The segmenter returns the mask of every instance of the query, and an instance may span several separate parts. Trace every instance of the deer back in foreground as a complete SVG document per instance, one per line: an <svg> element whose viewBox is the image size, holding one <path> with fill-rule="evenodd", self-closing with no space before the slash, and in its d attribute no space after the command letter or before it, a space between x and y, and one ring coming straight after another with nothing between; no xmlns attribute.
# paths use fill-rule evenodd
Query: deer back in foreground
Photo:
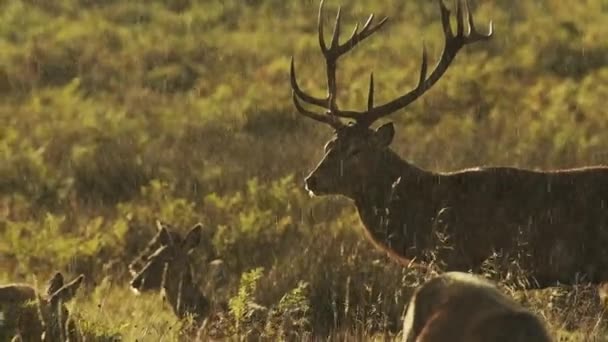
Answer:
<svg viewBox="0 0 608 342"><path fill-rule="evenodd" d="M189 252L200 244L202 226L197 223L183 239L178 233L171 231L157 221L158 232L152 239L144 251L129 267L133 277L130 283L132 289L138 293L147 291L162 290L175 314L181 319L191 314L197 322L206 318L211 305L193 280L193 275L189 258Z"/></svg>
<svg viewBox="0 0 608 342"><path fill-rule="evenodd" d="M401 158L389 147L395 134L393 123L387 123L376 129L369 128L377 120L406 107L431 88L442 77L462 47L492 38L492 24L487 35L477 31L466 0L456 0L456 32L451 27L451 14L442 1L437 0L445 39L441 57L432 71L428 70L427 53L423 50L418 84L414 89L391 101L378 105L374 103L374 78L370 77L369 97L366 109L361 111L340 109L338 105L338 88L336 73L339 58L386 25L387 17L376 23L372 14L360 30L357 25L349 39L340 44L340 10L337 15L331 43L325 43L322 21L323 0L320 4L318 30L319 44L326 63L327 96L317 97L304 92L298 84L292 58L290 78L295 108L302 115L328 125L334 130L334 137L326 143L323 158L305 180L306 188L311 195L343 195L354 201L368 237L376 246L404 265L409 265L412 260L428 263L437 243L435 228L440 221L450 247L438 258L446 264L444 270L453 271L479 270L483 263L496 252L510 258L525 255L519 263L529 277L529 283L546 287L558 281L571 284L583 279L598 283L608 280L608 255L605 251L608 235L608 167L600 166L567 170L535 171L509 167L483 167L444 173L427 171ZM304 103L322 110L317 112L304 107ZM352 121L345 125L343 118Z"/></svg>
<svg viewBox="0 0 608 342"><path fill-rule="evenodd" d="M482 342L486 341L503 342L550 342L551 340L543 322L535 315L518 304L502 292L493 284L481 277L466 273L456 272L448 272L432 279L417 289L411 298L404 321L403 336L403 342L441 342L446 341L461 342Z"/></svg>
<svg viewBox="0 0 608 342"><path fill-rule="evenodd" d="M0 323L0 331L19 336L24 341L60 341L73 340L76 333L74 322L68 319L69 314L64 304L73 298L84 279L84 275L81 275L65 285L62 273L57 272L50 280L45 294L40 294L32 286L24 284L11 284L0 286L0 311L4 319Z"/></svg>

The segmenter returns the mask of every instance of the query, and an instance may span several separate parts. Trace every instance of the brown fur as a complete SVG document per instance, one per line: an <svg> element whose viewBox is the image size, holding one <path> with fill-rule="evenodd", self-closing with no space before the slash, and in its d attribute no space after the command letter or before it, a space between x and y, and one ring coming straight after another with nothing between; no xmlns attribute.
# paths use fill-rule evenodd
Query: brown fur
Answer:
<svg viewBox="0 0 608 342"><path fill-rule="evenodd" d="M133 277L142 270L149 261L149 257L155 253L159 248L172 243L179 244L182 242L182 238L180 234L168 225L159 221L156 221L157 230L157 234L154 235L143 250L129 265L129 271ZM160 290L160 277L156 284L152 284L150 286Z"/></svg>
<svg viewBox="0 0 608 342"><path fill-rule="evenodd" d="M448 173L436 173L421 169L401 159L388 147L394 133L390 122L375 131L354 125L342 128L328 145L325 157L307 179L307 188L314 194L342 194L354 200L369 237L391 256L403 263L413 260L426 261L425 254L436 246L435 233L439 225L448 238L453 249L441 259L446 262L446 270L478 270L483 262L497 250L512 257L529 254L527 258L520 258L519 262L529 274L532 282L544 287L558 282L571 283L584 279L598 284L608 279L608 198L608 167L603 166L545 172L506 167L484 167Z"/></svg>
<svg viewBox="0 0 608 342"><path fill-rule="evenodd" d="M335 75L338 58L383 25L385 21L353 35L354 40L339 45L337 34L330 45L324 43L321 20L319 24L319 38L327 66L328 98L318 98L305 93L297 84L293 63L291 69L291 82L295 107L302 115L330 125L335 131L335 136L326 144L324 157L306 179L306 188L314 195L343 195L354 201L369 238L392 258L404 264L410 264L412 260L429 262L438 244L437 232L441 233L452 249L444 249L438 256L447 270L479 270L482 263L497 252L507 258L515 258L530 277L529 283L545 287L559 282L573 283L585 280L600 284L608 279L608 167L602 166L550 171L536 171L510 167L482 167L445 173L424 170L402 159L389 148L395 134L392 123L384 124L376 130L369 128L377 119L407 106L436 83L447 69L459 50L466 45L492 37L492 28L487 35L472 30L467 36L466 22L472 18L466 1L457 1L456 34L450 27L450 13L441 0L439 4L445 40L444 50L434 70L429 75L423 62L419 84L415 89L383 105L375 106L372 100L374 87L370 85L370 100L366 111L340 110L336 101L337 90ZM328 115L313 112L301 106L300 101L324 109ZM354 123L346 125L339 118L352 118Z"/></svg>
<svg viewBox="0 0 608 342"><path fill-rule="evenodd" d="M543 322L536 316L522 307L497 289L493 284L480 277L465 273L457 272L448 272L428 281L416 290L411 300L404 320L403 337L403 342L441 342L446 341L461 342L481 342L485 341L504 342L551 342L550 337Z"/></svg>
<svg viewBox="0 0 608 342"><path fill-rule="evenodd" d="M61 273L56 273L49 283L45 294L38 293L32 286L24 284L11 284L0 286L0 310L3 314L3 325L0 330L5 332L5 338L16 333L15 338L25 341L64 341L77 339L76 328L73 321L68 319L69 312L63 304L73 298L85 275L81 275L69 283L65 284Z"/></svg>
<svg viewBox="0 0 608 342"><path fill-rule="evenodd" d="M162 289L166 298L174 312L180 318L184 318L189 315L193 316L196 322L200 322L207 317L210 307L210 303L194 281L188 253L199 244L202 227L197 223L184 239L176 232L172 231L157 221L158 232L149 243L144 253L140 256L129 266L133 275L131 287L138 292L142 292Z"/></svg>

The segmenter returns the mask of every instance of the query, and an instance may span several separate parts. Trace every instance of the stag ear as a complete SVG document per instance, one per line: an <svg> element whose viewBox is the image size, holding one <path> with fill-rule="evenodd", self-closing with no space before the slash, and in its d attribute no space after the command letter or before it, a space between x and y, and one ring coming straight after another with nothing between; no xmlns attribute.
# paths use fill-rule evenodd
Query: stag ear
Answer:
<svg viewBox="0 0 608 342"><path fill-rule="evenodd" d="M183 241L182 246L185 251L189 251L194 248L200 243L202 231L202 225L201 223L197 223L186 236Z"/></svg>
<svg viewBox="0 0 608 342"><path fill-rule="evenodd" d="M55 303L59 301L66 302L72 299L76 293L82 282L85 276L82 274L69 283L66 284L54 293L52 294L51 299L50 297L51 302Z"/></svg>
<svg viewBox="0 0 608 342"><path fill-rule="evenodd" d="M380 147L388 147L391 143L393 139L395 132L394 126L392 122L388 122L377 129L373 134L374 140L376 144Z"/></svg>

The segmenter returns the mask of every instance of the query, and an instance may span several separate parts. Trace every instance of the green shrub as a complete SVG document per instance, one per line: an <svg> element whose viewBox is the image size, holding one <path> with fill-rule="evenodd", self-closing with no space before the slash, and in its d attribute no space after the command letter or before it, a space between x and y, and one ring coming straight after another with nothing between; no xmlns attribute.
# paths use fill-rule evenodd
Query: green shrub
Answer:
<svg viewBox="0 0 608 342"><path fill-rule="evenodd" d="M310 199L303 189L303 178L321 156L332 131L294 113L289 82L289 57L294 55L301 87L318 97L326 93L324 63L316 40L318 1L236 0L211 1L155 0L143 2L106 0L28 1L1 1L0 22L0 207L0 279L8 281L28 281L61 270L86 273L89 285L73 308L91 336L121 335L126 339L174 340L186 333L188 322L179 322L157 296L131 297L127 290L127 265L155 232L155 219L168 223L183 233L198 221L205 225L202 243L190 256L198 283L206 290L212 286L207 261L222 258L226 265L226 277L212 294L214 304L236 299L265 307L264 320L238 327L241 334L270 339L364 339L377 333L390 338L400 329L400 317L412 289L424 278L399 266L371 247L361 233L361 222L350 201L328 197ZM492 41L465 48L435 87L411 106L389 118L399 127L392 147L411 162L429 170L449 170L480 165L509 165L536 168L571 167L608 162L604 101L608 94L606 3L601 0L578 2L471 1L479 31L492 18L497 29ZM423 39L433 66L443 45L437 2L382 1L342 5L343 36L371 12L392 17L386 27L340 60L337 76L341 109L364 109L370 72L374 71L377 103L383 103L416 86ZM596 307L589 306L575 325L565 309L549 315L553 327L566 326L591 331ZM233 322L213 316L206 332L230 338L235 333ZM241 275L261 267L254 288L240 299ZM340 1L326 1L326 39ZM232 312L218 304L231 317L242 319L245 311ZM600 336L605 328L601 323L592 330Z"/></svg>

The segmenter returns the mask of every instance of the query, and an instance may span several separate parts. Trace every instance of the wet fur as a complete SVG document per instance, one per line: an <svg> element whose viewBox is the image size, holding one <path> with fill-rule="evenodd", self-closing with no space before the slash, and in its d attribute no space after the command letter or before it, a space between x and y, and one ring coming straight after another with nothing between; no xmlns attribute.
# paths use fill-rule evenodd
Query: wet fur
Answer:
<svg viewBox="0 0 608 342"><path fill-rule="evenodd" d="M389 123L374 130L353 125L340 129L328 144L325 157L307 179L307 188L316 195L341 194L354 200L369 239L392 258L405 265L414 259L420 262L428 262L428 252L434 251L437 245L436 232L440 231L449 237L448 242L452 249L439 257L445 264L445 271L479 271L481 264L497 251L509 257L515 258L528 275L531 284L544 287L553 285L557 282L572 284L584 279L593 283L604 283L608 278L608 202L608 167L601 166L549 171L536 171L510 167L482 167L444 173L427 171L405 161L389 148L394 132L393 124ZM361 151L353 157L353 150Z"/></svg>
<svg viewBox="0 0 608 342"><path fill-rule="evenodd" d="M145 291L162 290L165 297L176 315L180 318L191 316L199 323L208 316L210 308L210 302L195 283L188 253L191 249L196 247L200 242L201 226L197 225L191 230L185 238L168 226L157 221L158 232L147 245L144 252L131 263L129 267L133 275L131 286L136 291ZM165 268L167 274L164 276Z"/></svg>
<svg viewBox="0 0 608 342"><path fill-rule="evenodd" d="M3 314L5 322L0 330L24 341L62 341L68 338L73 341L78 339L75 323L67 318L69 314L63 303L71 299L82 282L85 276L81 275L71 282L64 285L62 273L56 273L54 277L50 280L45 294L40 293L32 286L25 284L9 284L0 286L0 310Z"/></svg>
<svg viewBox="0 0 608 342"><path fill-rule="evenodd" d="M525 342L529 341L540 342L549 342L551 339L543 322L536 316L515 302L497 289L493 284L482 278L469 274L457 272L448 272L430 280L417 289L410 301L404 322L403 335L403 342L440 342L444 341L463 342L480 342L484 341L507 342Z"/></svg>

